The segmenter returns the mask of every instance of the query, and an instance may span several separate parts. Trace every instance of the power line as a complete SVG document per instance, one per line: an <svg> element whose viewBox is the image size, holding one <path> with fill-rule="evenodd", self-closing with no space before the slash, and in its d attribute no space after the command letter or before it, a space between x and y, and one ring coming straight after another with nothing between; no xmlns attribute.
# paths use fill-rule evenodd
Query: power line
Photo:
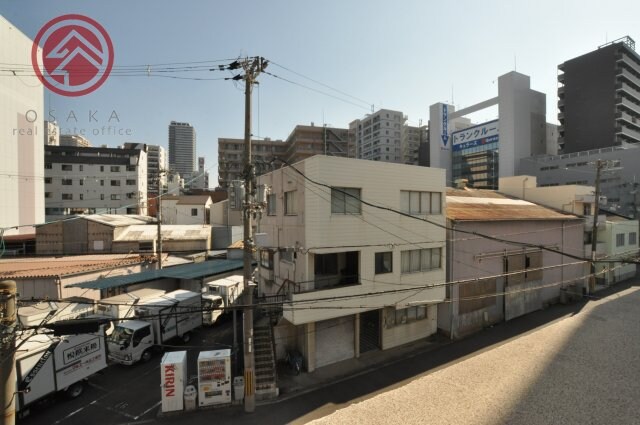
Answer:
<svg viewBox="0 0 640 425"><path fill-rule="evenodd" d="M271 162L278 161L282 162L313 184L335 190L345 195L355 199L365 205L382 210L387 211L419 221L428 223L446 230L478 236L486 239L509 244L518 246L542 249L551 252L571 258L579 260L591 262L591 260L578 256L560 251L546 246L529 243L510 240L496 237L478 232L449 227L431 220L400 211L393 208L375 204L364 200L359 197L333 186L316 181L310 178L284 159L279 158L275 158ZM621 261L631 263L640 264L640 261L622 260ZM595 262L608 262L598 260Z"/></svg>

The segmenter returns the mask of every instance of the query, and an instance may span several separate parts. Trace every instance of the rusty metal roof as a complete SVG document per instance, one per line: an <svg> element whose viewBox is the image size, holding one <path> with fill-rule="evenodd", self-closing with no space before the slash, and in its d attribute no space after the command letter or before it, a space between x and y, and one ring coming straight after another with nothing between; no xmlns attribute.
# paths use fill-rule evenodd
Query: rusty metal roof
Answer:
<svg viewBox="0 0 640 425"><path fill-rule="evenodd" d="M143 262L146 258L139 255L117 254L70 256L60 257L19 258L7 260L0 260L0 279L18 279L41 278L72 275L94 271L111 269L127 265L137 264Z"/></svg>
<svg viewBox="0 0 640 425"><path fill-rule="evenodd" d="M451 220L488 221L543 220L576 220L581 218L574 215L565 213L527 201L506 196L495 191L478 189L457 189L447 188L446 211L447 218Z"/></svg>

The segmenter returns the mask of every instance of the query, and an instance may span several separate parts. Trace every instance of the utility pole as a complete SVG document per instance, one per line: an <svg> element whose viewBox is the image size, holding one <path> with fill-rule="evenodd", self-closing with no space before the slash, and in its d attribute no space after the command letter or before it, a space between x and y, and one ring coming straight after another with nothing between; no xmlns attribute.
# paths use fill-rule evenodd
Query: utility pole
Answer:
<svg viewBox="0 0 640 425"><path fill-rule="evenodd" d="M245 412L252 413L255 409L255 356L253 342L253 288L252 265L255 243L252 236L252 219L255 212L254 204L255 184L255 169L252 161L251 140L251 104L252 86L257 83L256 78L266 67L268 62L263 57L254 57L235 62L230 67L239 62L239 66L243 68L245 75L233 77L234 80L245 79L245 129L244 170L245 198L243 207L244 243L244 265L243 269L244 291L246 295L246 305L243 324L244 336L244 369L245 391L244 404Z"/></svg>
<svg viewBox="0 0 640 425"><path fill-rule="evenodd" d="M0 402L2 402L2 410L1 425L15 425L15 402L16 386L15 363L15 337L16 315L16 285L15 281L2 281L0 284L0 380L2 381L0 385Z"/></svg>
<svg viewBox="0 0 640 425"><path fill-rule="evenodd" d="M600 181L601 171L606 162L602 160L598 159L596 163L595 194L593 218L591 252L590 280L589 289L589 293L591 294L595 291L596 277L596 255L597 245L598 223L600 188Z"/></svg>
<svg viewBox="0 0 640 425"><path fill-rule="evenodd" d="M157 235L158 269L162 269L162 208L161 204L162 200L162 190L161 175L166 171L162 170L158 173L157 180L158 178L158 195L156 204L157 208Z"/></svg>

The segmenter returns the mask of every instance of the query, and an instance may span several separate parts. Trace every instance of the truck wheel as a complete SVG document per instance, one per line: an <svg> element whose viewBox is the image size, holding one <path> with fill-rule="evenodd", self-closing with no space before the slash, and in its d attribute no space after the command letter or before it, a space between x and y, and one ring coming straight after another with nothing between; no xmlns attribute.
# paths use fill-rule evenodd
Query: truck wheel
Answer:
<svg viewBox="0 0 640 425"><path fill-rule="evenodd" d="M152 357L152 353L150 349L144 351L141 357L141 361L146 363L146 362L150 361Z"/></svg>
<svg viewBox="0 0 640 425"><path fill-rule="evenodd" d="M187 343L191 340L191 336L190 333L184 333L181 338L183 343Z"/></svg>
<svg viewBox="0 0 640 425"><path fill-rule="evenodd" d="M69 386L65 392L66 396L70 399L74 399L80 396L83 392L84 387L83 386L82 382L77 382Z"/></svg>

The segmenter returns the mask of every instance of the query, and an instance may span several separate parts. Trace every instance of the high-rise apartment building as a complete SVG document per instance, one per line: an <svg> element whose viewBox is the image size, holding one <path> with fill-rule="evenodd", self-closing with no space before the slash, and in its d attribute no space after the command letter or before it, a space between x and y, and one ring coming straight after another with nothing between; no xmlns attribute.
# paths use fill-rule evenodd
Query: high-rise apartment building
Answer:
<svg viewBox="0 0 640 425"><path fill-rule="evenodd" d="M59 146L80 147L90 147L91 145L90 141L82 135L76 134L63 134L59 136Z"/></svg>
<svg viewBox="0 0 640 425"><path fill-rule="evenodd" d="M196 133L194 127L188 123L172 121L169 126L168 130L169 146L169 164L170 170L178 172L182 177L187 178L196 170Z"/></svg>
<svg viewBox="0 0 640 425"><path fill-rule="evenodd" d="M558 66L559 73L558 104L559 110L558 119L560 123L558 141L561 153L571 153L616 146L640 143L640 56L635 51L635 42L628 36L601 46L596 50L565 62Z"/></svg>
<svg viewBox="0 0 640 425"><path fill-rule="evenodd" d="M166 151L163 146L155 145L147 145L147 170L148 180L147 187L149 198L159 195L164 188L166 188L167 180L167 162Z"/></svg>
<svg viewBox="0 0 640 425"><path fill-rule="evenodd" d="M258 175L286 165L283 161L273 162L276 157L290 164L298 162L315 155L320 155L344 157L354 157L355 150L348 129L323 126L312 125L298 125L294 128L285 141L267 139L259 140L252 140L252 156ZM219 138L218 143L218 156L219 184L223 187L228 187L230 181L242 179L244 151L244 139Z"/></svg>
<svg viewBox="0 0 640 425"><path fill-rule="evenodd" d="M44 172L43 163L44 159L43 126L43 87L36 76L23 76L17 77L8 75L0 78L0 183L0 228L5 228L4 236L35 233L34 229L28 225L42 223L44 219ZM0 15L0 38L2 45L0 52L0 62L12 64L26 64L31 62L32 41L11 23ZM36 54L41 56L41 49L37 48Z"/></svg>
<svg viewBox="0 0 640 425"><path fill-rule="evenodd" d="M45 119L44 124L44 128L45 132L44 137L44 145L55 146L60 146L60 133L59 127L56 122L46 121Z"/></svg>
<svg viewBox="0 0 640 425"><path fill-rule="evenodd" d="M364 118L352 121L349 126L356 148L356 152L357 158L378 161L399 163L403 163L404 159L402 145L403 127L405 126L406 118L402 112L385 109L381 109L376 112L368 115Z"/></svg>

